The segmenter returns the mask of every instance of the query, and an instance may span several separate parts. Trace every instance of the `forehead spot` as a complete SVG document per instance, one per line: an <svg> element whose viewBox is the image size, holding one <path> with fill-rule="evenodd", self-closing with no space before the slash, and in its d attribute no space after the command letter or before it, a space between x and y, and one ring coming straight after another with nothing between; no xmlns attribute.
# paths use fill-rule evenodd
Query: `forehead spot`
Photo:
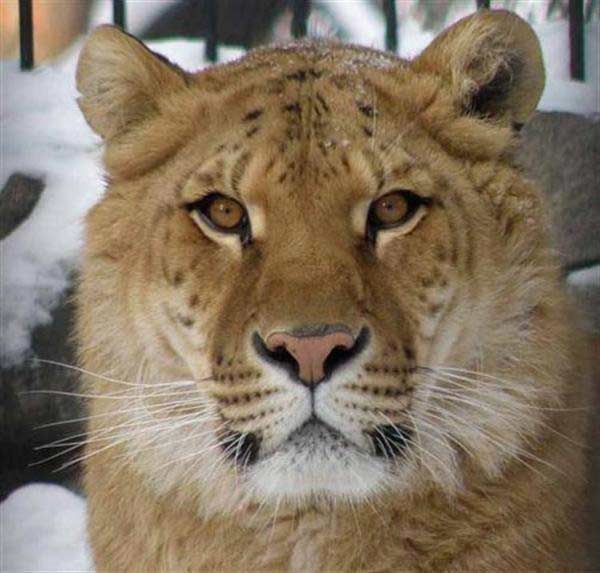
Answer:
<svg viewBox="0 0 600 573"><path fill-rule="evenodd" d="M328 113L329 111L330 113L330 108L323 96L318 92L317 92L315 97L321 105L324 111Z"/></svg>
<svg viewBox="0 0 600 573"><path fill-rule="evenodd" d="M398 166L398 164L391 168L389 171L391 177L396 179L404 177L408 174L413 166L412 162L401 162Z"/></svg>
<svg viewBox="0 0 600 573"><path fill-rule="evenodd" d="M284 111L300 115L302 111L301 104L297 101L290 103L283 106Z"/></svg>
<svg viewBox="0 0 600 573"><path fill-rule="evenodd" d="M347 154L344 152L341 157L341 162L345 170L345 171L349 173L351 171L351 167L349 162Z"/></svg>
<svg viewBox="0 0 600 573"><path fill-rule="evenodd" d="M264 111L264 109L256 109L249 112L244 116L243 121L246 122L252 121L256 119L262 115Z"/></svg>
<svg viewBox="0 0 600 573"><path fill-rule="evenodd" d="M272 157L267 164L265 168L265 175L271 172L271 171L275 165L275 158Z"/></svg>
<svg viewBox="0 0 600 573"><path fill-rule="evenodd" d="M286 79L289 80L295 81L302 82L306 81L307 77L307 71L305 70L298 70L285 76Z"/></svg>
<svg viewBox="0 0 600 573"><path fill-rule="evenodd" d="M360 112L368 118L370 119L374 118L375 114L373 107L367 104L365 104L357 103L357 106Z"/></svg>

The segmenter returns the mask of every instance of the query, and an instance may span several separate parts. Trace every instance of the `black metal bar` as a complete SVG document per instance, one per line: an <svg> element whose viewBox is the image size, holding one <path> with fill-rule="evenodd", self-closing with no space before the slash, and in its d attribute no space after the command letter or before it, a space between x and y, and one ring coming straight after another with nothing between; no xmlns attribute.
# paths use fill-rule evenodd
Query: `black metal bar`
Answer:
<svg viewBox="0 0 600 573"><path fill-rule="evenodd" d="M385 44L387 50L396 53L398 45L397 24L397 16L395 0L384 0L383 6L384 14L386 21L386 29Z"/></svg>
<svg viewBox="0 0 600 573"><path fill-rule="evenodd" d="M307 36L307 24L310 11L310 0L293 0L293 13L291 29L294 38L299 38Z"/></svg>
<svg viewBox="0 0 600 573"><path fill-rule="evenodd" d="M217 62L218 34L218 15L217 0L207 0L206 4L207 8L208 27L207 32L205 50L205 56L208 61L213 62Z"/></svg>
<svg viewBox="0 0 600 573"><path fill-rule="evenodd" d="M584 4L583 0L569 0L569 27L570 49L570 65L571 77L576 80L584 81L585 77L584 64Z"/></svg>
<svg viewBox="0 0 600 573"><path fill-rule="evenodd" d="M477 9L483 9L481 8L489 9L491 4L490 0L476 0Z"/></svg>
<svg viewBox="0 0 600 573"><path fill-rule="evenodd" d="M33 21L32 0L19 0L19 17L20 39L20 66L22 70L32 70L34 63Z"/></svg>
<svg viewBox="0 0 600 573"><path fill-rule="evenodd" d="M598 6L597 3L598 0L588 0L587 4L586 2L585 14L584 16L585 22L589 22L592 18L592 16Z"/></svg>
<svg viewBox="0 0 600 573"><path fill-rule="evenodd" d="M113 23L125 30L127 25L126 18L126 9L125 0L113 0Z"/></svg>

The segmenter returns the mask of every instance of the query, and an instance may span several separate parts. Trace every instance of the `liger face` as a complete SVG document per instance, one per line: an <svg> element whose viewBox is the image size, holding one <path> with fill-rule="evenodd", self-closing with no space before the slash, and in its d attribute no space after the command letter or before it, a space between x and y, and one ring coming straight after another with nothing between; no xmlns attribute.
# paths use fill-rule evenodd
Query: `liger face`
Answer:
<svg viewBox="0 0 600 573"><path fill-rule="evenodd" d="M475 354L474 325L483 319L486 284L476 278L491 256L485 249L493 222L465 173L464 162L452 156L428 133L419 116L435 105L452 111L435 83L422 82L407 70L397 81L406 82L406 94L398 97L368 75L314 64L286 55L282 70L213 106L208 131L186 143L175 158L145 187L145 240L137 246L145 277L130 293L145 346L164 364L185 365L212 415L201 442L221 471L238 473L240 487L267 497L322 495L362 497L389 486L406 487L407 477L427 468L431 478L455 485L455 451L436 427L444 422L429 398L441 365L457 360L469 365ZM188 440L189 456L200 445Z"/></svg>
<svg viewBox="0 0 600 573"><path fill-rule="evenodd" d="M517 130L535 109L545 82L540 46L530 27L511 13L482 11L445 31L412 63L367 49L331 44L304 44L254 51L238 62L190 75L158 58L136 40L109 26L95 31L82 52L77 73L80 106L89 124L106 142L104 162L110 182L106 196L88 217L78 328L83 366L93 371L112 367L124 378L135 379L134 405L115 411L103 396L94 400L93 432L117 432L127 459L158 491L200 504L203 512L237 510L247 502L279 506L280 501L373 499L383 492L412 491L432 486L454 492L475 469L487 477L498 476L508 459L522 459L524 442L542 422L543 405L553 404L556 389L541 377L539 328L555 281L545 241L539 194L511 164ZM121 423L105 428L103 415Z"/></svg>

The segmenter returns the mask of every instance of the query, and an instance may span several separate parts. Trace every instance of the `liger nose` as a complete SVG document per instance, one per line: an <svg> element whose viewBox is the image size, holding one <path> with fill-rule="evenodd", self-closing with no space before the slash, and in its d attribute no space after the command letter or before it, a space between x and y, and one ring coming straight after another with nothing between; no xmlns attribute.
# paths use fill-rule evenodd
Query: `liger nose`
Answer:
<svg viewBox="0 0 600 573"><path fill-rule="evenodd" d="M294 362L296 367L296 376L300 382L310 387L314 387L324 380L335 368L346 362L360 350L357 346L355 338L345 330L330 330L326 334L318 335L298 335L286 332L275 332L268 336L264 343L270 359L285 365Z"/></svg>

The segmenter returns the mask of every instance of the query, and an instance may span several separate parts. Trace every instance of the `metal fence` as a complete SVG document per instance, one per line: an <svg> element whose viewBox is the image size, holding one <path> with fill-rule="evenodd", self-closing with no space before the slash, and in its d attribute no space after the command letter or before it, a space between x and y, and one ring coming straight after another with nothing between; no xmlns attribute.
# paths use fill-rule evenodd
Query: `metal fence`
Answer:
<svg viewBox="0 0 600 573"><path fill-rule="evenodd" d="M584 0L569 0L569 10L570 68L572 79L584 81ZM21 69L30 71L34 65L34 40L32 0L19 0L20 47ZM210 62L216 62L219 38L218 29L218 0L209 0L207 4L209 27L206 36L205 55ZM386 22L385 43L386 49L395 53L398 45L397 18L395 0L383 0L382 7ZM291 26L292 35L297 39L307 35L307 23L311 7L311 0L292 0L293 14ZM113 0L113 22L123 29L127 30L126 13L126 0ZM476 9L490 8L490 0L476 0Z"/></svg>

